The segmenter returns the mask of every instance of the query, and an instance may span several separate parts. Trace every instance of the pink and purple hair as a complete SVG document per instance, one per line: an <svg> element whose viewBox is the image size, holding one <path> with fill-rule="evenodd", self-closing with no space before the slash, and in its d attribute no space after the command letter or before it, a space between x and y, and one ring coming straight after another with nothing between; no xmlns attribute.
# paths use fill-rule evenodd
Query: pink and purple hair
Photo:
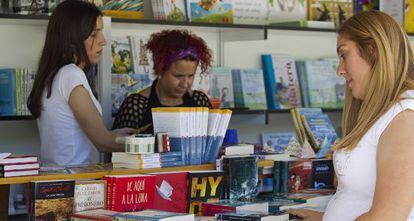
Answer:
<svg viewBox="0 0 414 221"><path fill-rule="evenodd" d="M189 60L196 61L200 66L201 70L201 74L206 74L210 66L211 68L212 59L211 50L207 46L204 40L187 30L164 30L159 32L152 34L146 45L146 49L150 50L152 53L154 64L155 75L163 75L168 68L175 62L179 60Z"/></svg>

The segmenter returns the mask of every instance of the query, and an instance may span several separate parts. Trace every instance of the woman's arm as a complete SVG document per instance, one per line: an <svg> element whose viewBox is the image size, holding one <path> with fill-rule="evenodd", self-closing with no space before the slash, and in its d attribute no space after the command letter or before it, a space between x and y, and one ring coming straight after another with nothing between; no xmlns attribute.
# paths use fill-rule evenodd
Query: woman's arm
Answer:
<svg viewBox="0 0 414 221"><path fill-rule="evenodd" d="M134 129L126 128L112 131L108 131L104 124L102 117L96 108L87 90L81 85L74 88L71 92L69 98L69 105L73 112L75 117L79 124L82 129L99 151L106 152L110 152L123 151L123 145L119 144L114 141L117 136L124 136L134 132Z"/></svg>
<svg viewBox="0 0 414 221"><path fill-rule="evenodd" d="M406 110L397 115L391 122L380 137L377 153L377 172L376 185L373 204L370 210L356 220L360 221L376 220L374 221L406 220L414 204L414 138L413 134L414 124L414 111Z"/></svg>

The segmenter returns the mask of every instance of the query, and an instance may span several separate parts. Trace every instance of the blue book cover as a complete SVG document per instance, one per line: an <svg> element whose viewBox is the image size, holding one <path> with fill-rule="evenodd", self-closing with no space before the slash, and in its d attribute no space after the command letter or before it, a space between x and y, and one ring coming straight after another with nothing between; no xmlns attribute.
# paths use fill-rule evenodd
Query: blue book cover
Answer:
<svg viewBox="0 0 414 221"><path fill-rule="evenodd" d="M262 142L263 148L265 152L276 153L284 153L286 149L291 141L297 139L296 137L296 133L294 132L287 132L283 133L279 132L271 132L267 133L262 133Z"/></svg>
<svg viewBox="0 0 414 221"><path fill-rule="evenodd" d="M213 141L211 147L208 157L208 163L215 163L217 157L219 153L221 145L224 139L224 137L220 136L216 136Z"/></svg>
<svg viewBox="0 0 414 221"><path fill-rule="evenodd" d="M212 146L214 142L215 137L213 136L207 136L206 143L206 148L205 153L206 154L202 155L206 157L203 157L203 163L205 163L209 162Z"/></svg>
<svg viewBox="0 0 414 221"><path fill-rule="evenodd" d="M176 152L180 152L182 159L184 165L186 161L185 146L185 140L187 139L183 138L173 137L169 137L170 145L170 150Z"/></svg>
<svg viewBox="0 0 414 221"><path fill-rule="evenodd" d="M16 85L16 76L15 69L0 69L0 115L4 115L13 116L17 114L17 100L15 91Z"/></svg>
<svg viewBox="0 0 414 221"><path fill-rule="evenodd" d="M202 148L203 150L202 141L202 137L200 136L198 136L194 138L196 143L196 154L195 152L196 159L195 164L197 165L201 164L202 154Z"/></svg>
<svg viewBox="0 0 414 221"><path fill-rule="evenodd" d="M266 103L266 95L264 87L263 74L262 69L233 69L232 72L233 78L235 82L236 87L234 92L236 107L246 107L250 109L266 109L267 104Z"/></svg>
<svg viewBox="0 0 414 221"><path fill-rule="evenodd" d="M343 103L343 94L345 93L340 91L345 88L345 81L343 78L336 75L336 67L338 62L333 59L324 59L322 60L309 60L305 61L305 73L307 81L307 93L309 97L309 107L336 108L341 108Z"/></svg>
<svg viewBox="0 0 414 221"><path fill-rule="evenodd" d="M269 109L289 109L293 107L301 107L301 100L300 89L297 74L295 63L293 57L286 55L270 54L266 54L262 55L263 71L264 78L266 90L266 94L268 106Z"/></svg>
<svg viewBox="0 0 414 221"><path fill-rule="evenodd" d="M166 167L175 167L182 166L184 165L182 161L183 160L176 160L178 161L174 161L162 162L162 166L163 168Z"/></svg>

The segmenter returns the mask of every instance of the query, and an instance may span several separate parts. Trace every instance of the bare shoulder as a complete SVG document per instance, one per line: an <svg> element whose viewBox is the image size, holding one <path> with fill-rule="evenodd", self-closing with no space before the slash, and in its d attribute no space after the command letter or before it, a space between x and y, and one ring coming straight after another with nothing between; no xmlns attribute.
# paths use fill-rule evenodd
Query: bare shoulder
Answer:
<svg viewBox="0 0 414 221"><path fill-rule="evenodd" d="M414 126L414 111L408 109L401 112L396 116L394 118L384 131L380 138L379 145L379 150L380 152L384 151L387 152L389 151L402 153L403 152L407 153L409 152L414 154L414 148L412 148L414 145L414 137L412 133Z"/></svg>
<svg viewBox="0 0 414 221"><path fill-rule="evenodd" d="M151 89L152 88L148 87L139 92L139 94L145 97L145 98L149 98L151 90Z"/></svg>

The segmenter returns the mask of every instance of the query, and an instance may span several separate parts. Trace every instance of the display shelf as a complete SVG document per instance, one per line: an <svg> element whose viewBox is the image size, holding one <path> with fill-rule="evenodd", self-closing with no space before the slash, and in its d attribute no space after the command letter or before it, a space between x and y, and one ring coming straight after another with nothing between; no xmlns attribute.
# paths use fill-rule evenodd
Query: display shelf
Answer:
<svg viewBox="0 0 414 221"><path fill-rule="evenodd" d="M112 18L112 22L117 23L125 23L146 24L161 25L182 26L192 26L203 27L224 28L228 28L247 29L263 29L267 26L265 25L260 25L238 24L229 24L213 23L191 22L168 21L164 20L142 19L128 19Z"/></svg>
<svg viewBox="0 0 414 221"><path fill-rule="evenodd" d="M24 120L32 120L36 119L32 116L0 116L0 121L9 121Z"/></svg>

